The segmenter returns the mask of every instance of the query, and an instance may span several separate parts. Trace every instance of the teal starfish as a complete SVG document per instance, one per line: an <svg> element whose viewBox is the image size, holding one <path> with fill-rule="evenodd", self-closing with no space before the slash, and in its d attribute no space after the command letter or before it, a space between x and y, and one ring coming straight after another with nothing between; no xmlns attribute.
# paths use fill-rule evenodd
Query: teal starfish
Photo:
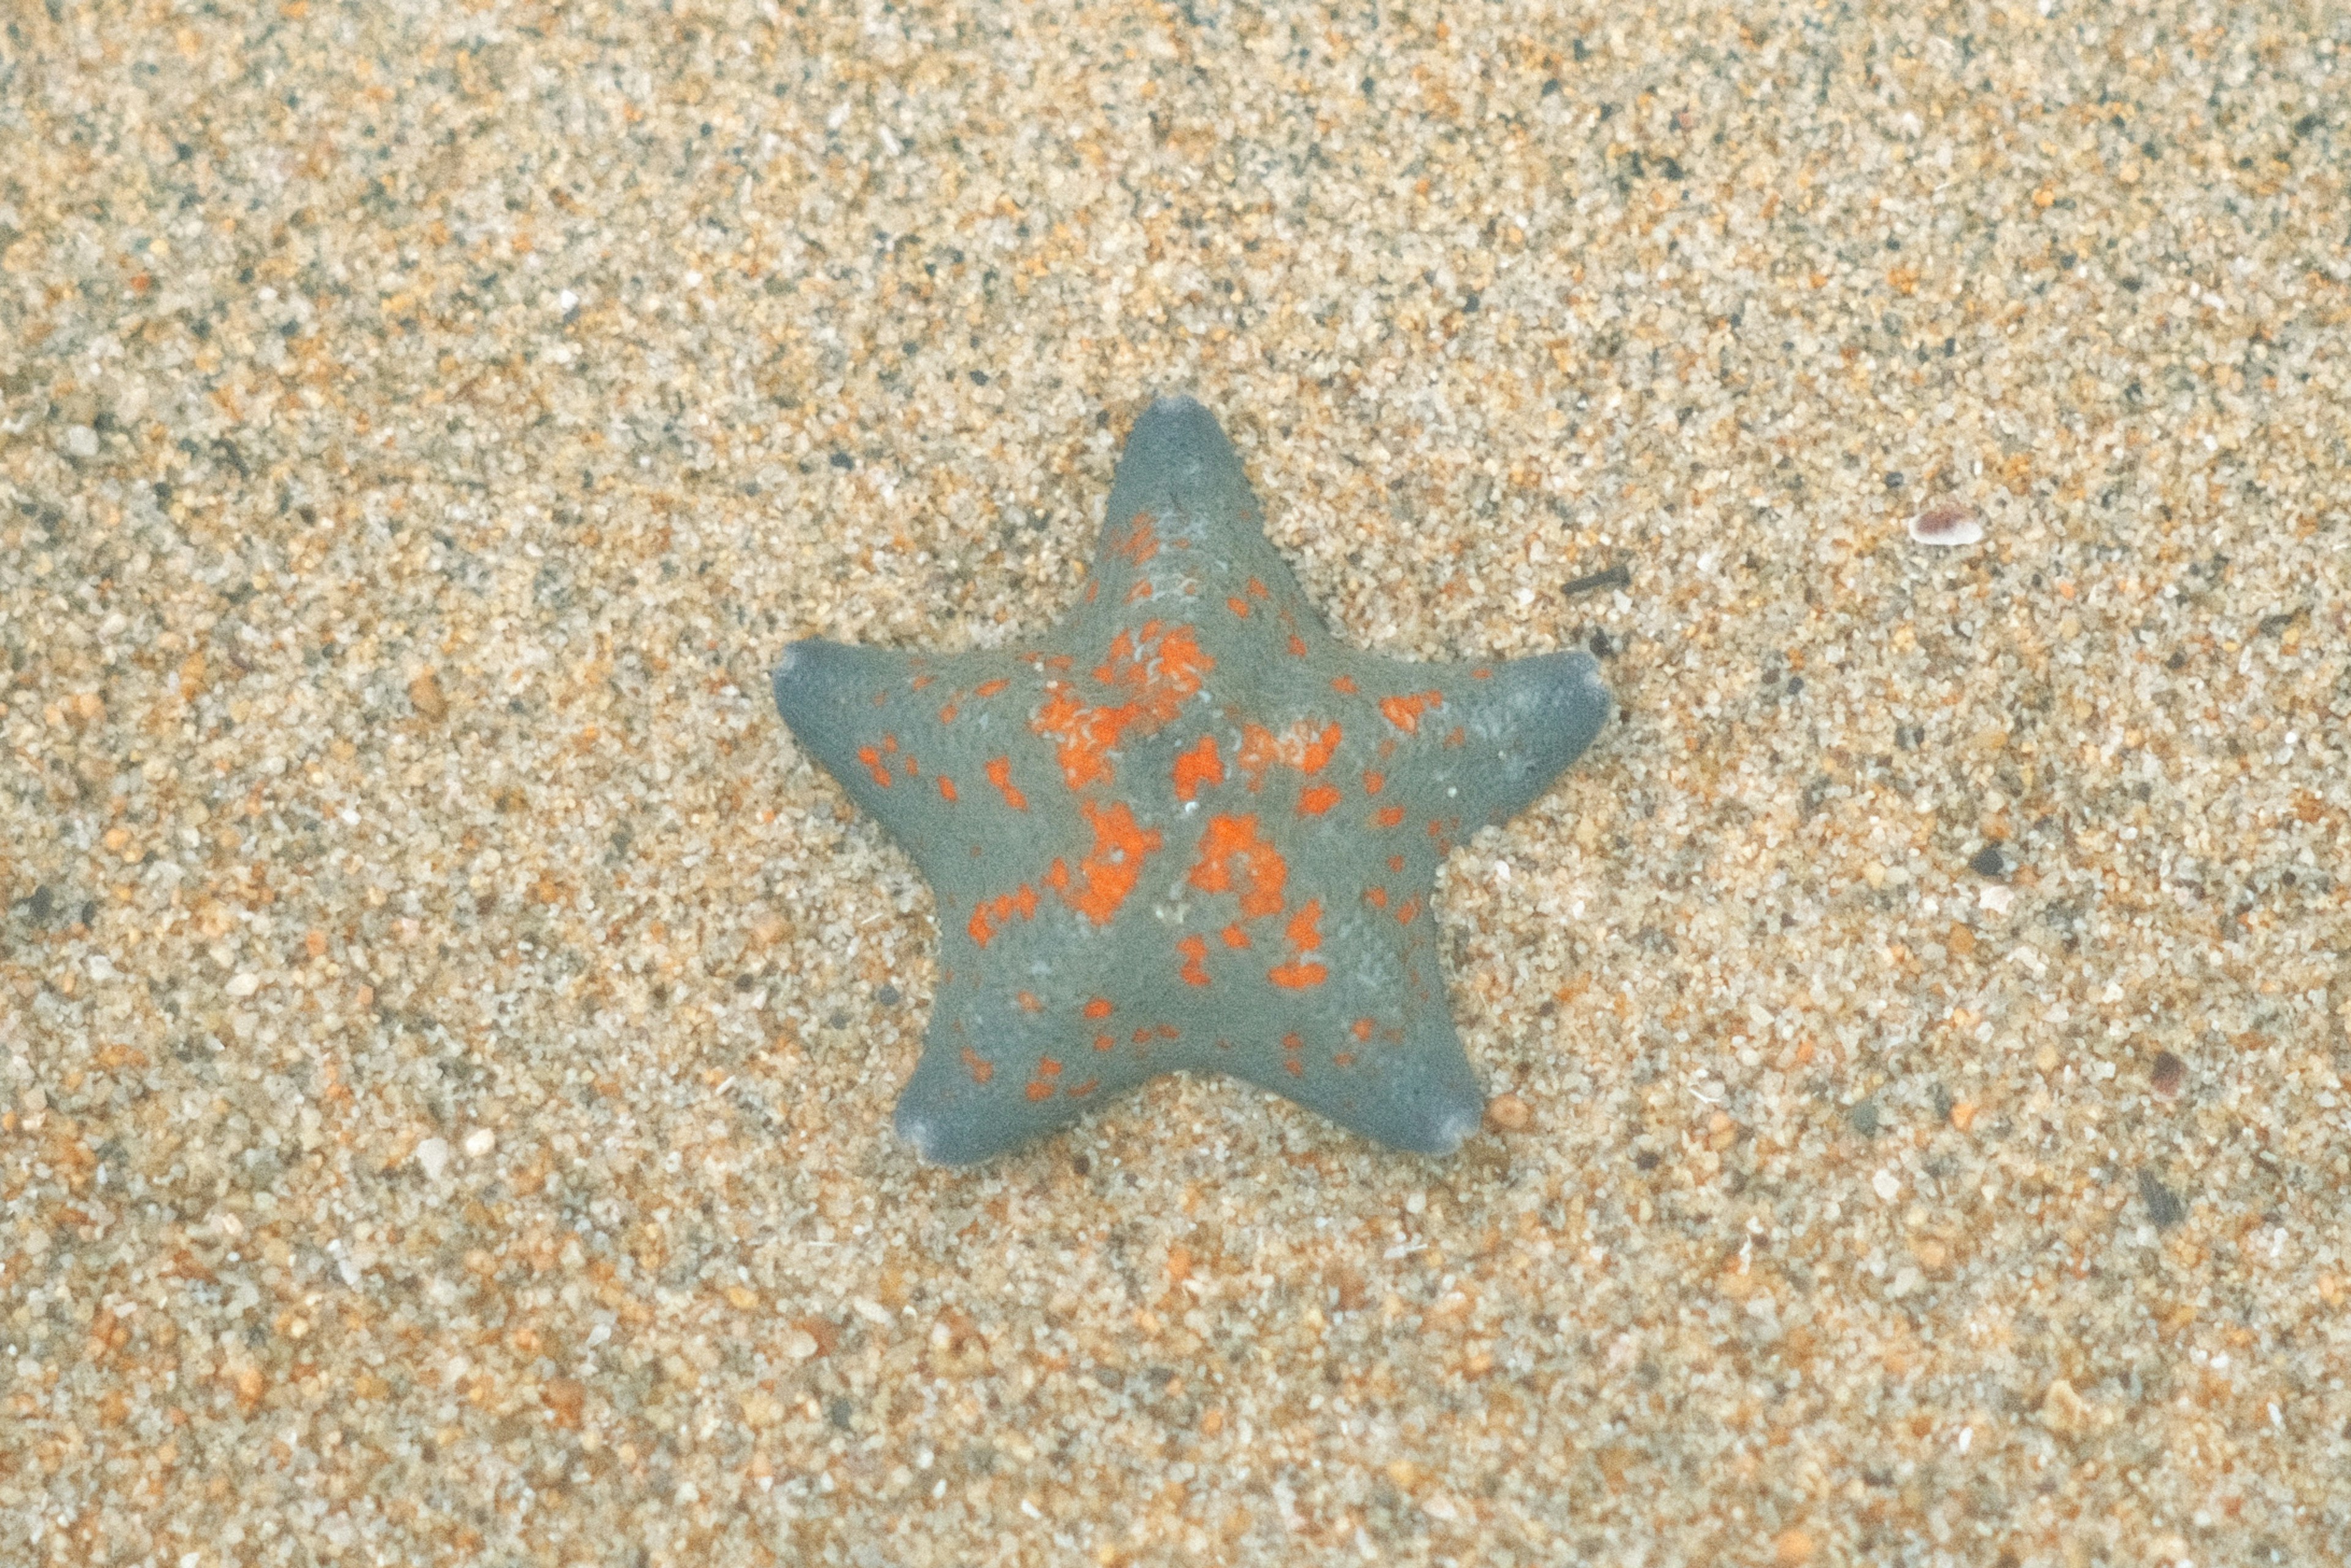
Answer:
<svg viewBox="0 0 2351 1568"><path fill-rule="evenodd" d="M1268 1088L1362 1134L1405 1150L1449 1153L1479 1124L1484 1099L1446 1006L1430 895L1441 858L1479 828L1518 813L1593 741L1610 708L1593 658L1579 651L1496 664L1406 664L1349 649L1328 633L1269 542L1237 455L1212 415L1187 397L1158 401L1136 423L1117 469L1103 533L1081 601L1058 626L1021 652L908 654L811 639L789 645L773 676L776 701L796 740L912 853L937 896L943 945L934 1014L921 1059L896 1107L895 1127L927 1159L975 1162L1042 1134L1163 1071L1216 1070Z"/></svg>

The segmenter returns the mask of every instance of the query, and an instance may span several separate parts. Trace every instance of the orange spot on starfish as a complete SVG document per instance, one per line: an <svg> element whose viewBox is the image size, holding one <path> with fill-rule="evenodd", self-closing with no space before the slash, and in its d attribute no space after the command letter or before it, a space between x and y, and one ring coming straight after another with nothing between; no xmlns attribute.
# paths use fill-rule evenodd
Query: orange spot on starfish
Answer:
<svg viewBox="0 0 2351 1568"><path fill-rule="evenodd" d="M1126 534L1109 542L1111 551L1127 561L1129 565L1139 567L1156 556L1158 548L1154 522L1148 511L1138 510L1130 519Z"/></svg>
<svg viewBox="0 0 2351 1568"><path fill-rule="evenodd" d="M1202 784L1215 785L1224 782L1226 775L1215 737L1204 735L1192 747L1177 756L1173 765L1173 781L1176 796L1180 802L1193 800Z"/></svg>
<svg viewBox="0 0 2351 1568"><path fill-rule="evenodd" d="M1192 884L1207 893L1238 892L1242 917L1256 918L1278 913L1282 906L1282 889L1287 874L1287 862L1275 845L1258 835L1258 817L1220 814L1211 818L1199 841L1199 860L1187 877ZM1238 862L1239 878L1233 874L1234 862Z"/></svg>
<svg viewBox="0 0 2351 1568"><path fill-rule="evenodd" d="M1008 756L999 756L985 763L985 773L987 779L1001 793L1009 808L1018 810L1027 810L1028 804L1025 793L1014 787L1010 781Z"/></svg>
<svg viewBox="0 0 2351 1568"><path fill-rule="evenodd" d="M1381 700L1379 706L1384 716L1396 727L1407 733L1416 733L1420 715L1427 709L1443 706L1441 692L1432 689L1416 695L1389 696Z"/></svg>
<svg viewBox="0 0 2351 1568"><path fill-rule="evenodd" d="M1195 934L1186 936L1176 944L1177 951L1185 956L1186 960L1179 976L1186 984L1204 987L1211 983L1204 966L1207 946L1204 936Z"/></svg>
<svg viewBox="0 0 2351 1568"><path fill-rule="evenodd" d="M1343 730L1337 723L1326 723L1318 735L1305 720L1293 723L1278 737L1261 726L1247 723L1243 727L1243 739L1236 758L1236 767L1249 777L1249 786L1253 791L1261 788L1267 769L1279 764L1311 776L1325 766L1342 741Z"/></svg>
<svg viewBox="0 0 2351 1568"><path fill-rule="evenodd" d="M981 1058L970 1048L967 1046L961 1051L961 1061L974 1082L982 1084L986 1083L993 1077L994 1068L992 1063Z"/></svg>
<svg viewBox="0 0 2351 1568"><path fill-rule="evenodd" d="M1098 925L1107 924L1135 886L1144 859L1162 847L1160 831L1139 828L1127 803L1117 802L1105 809L1087 800L1081 804L1094 835L1093 845L1078 867L1084 884L1081 891L1071 892L1065 862L1056 860L1051 882L1065 902Z"/></svg>
<svg viewBox="0 0 2351 1568"><path fill-rule="evenodd" d="M1286 988L1305 988L1322 984L1327 977L1327 970L1322 964L1306 959L1303 956L1321 946L1319 900L1309 900L1292 917L1285 927L1285 938L1299 951L1296 957L1269 971L1268 978L1272 984Z"/></svg>
<svg viewBox="0 0 2351 1568"><path fill-rule="evenodd" d="M1298 809L1300 815L1319 815L1328 810L1343 798L1338 789L1325 785L1311 786L1301 794Z"/></svg>

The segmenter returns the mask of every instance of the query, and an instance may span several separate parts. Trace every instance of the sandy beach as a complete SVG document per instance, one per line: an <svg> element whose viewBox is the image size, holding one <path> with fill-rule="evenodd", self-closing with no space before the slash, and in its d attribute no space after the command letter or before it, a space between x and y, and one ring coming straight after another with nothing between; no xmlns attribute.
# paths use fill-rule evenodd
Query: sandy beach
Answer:
<svg viewBox="0 0 2351 1568"><path fill-rule="evenodd" d="M2330 5L1562 6L292 4L99 5L9 7L0 61L0 1561L27 1564L1350 1564L2315 1565L2351 1554L2351 33ZM1448 858L1435 900L1454 1015L1490 1099L1484 1129L1446 1159L1395 1154L1231 1079L1165 1076L1061 1134L968 1170L924 1165L890 1128L938 986L938 908L913 863L784 731L768 673L796 637L935 651L1012 647L1078 600L1125 430L1166 392L1207 405L1239 450L1275 547L1342 640L1402 660L1593 652L1621 711L1555 789Z"/></svg>

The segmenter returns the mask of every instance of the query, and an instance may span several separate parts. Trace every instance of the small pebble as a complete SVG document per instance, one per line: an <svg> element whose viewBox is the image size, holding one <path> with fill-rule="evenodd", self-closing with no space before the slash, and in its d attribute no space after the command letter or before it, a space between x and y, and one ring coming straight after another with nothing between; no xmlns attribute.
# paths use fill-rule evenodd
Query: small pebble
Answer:
<svg viewBox="0 0 2351 1568"><path fill-rule="evenodd" d="M446 1169L451 1153L450 1146L444 1139L434 1137L424 1140L417 1145L413 1157L429 1179L438 1180Z"/></svg>
<svg viewBox="0 0 2351 1568"><path fill-rule="evenodd" d="M487 1128L477 1128L465 1138L463 1147L467 1156L473 1158L480 1158L490 1154L496 1145L496 1138L495 1132Z"/></svg>
<svg viewBox="0 0 2351 1568"><path fill-rule="evenodd" d="M1505 1093L1495 1097L1488 1103L1487 1112L1489 1121L1498 1130L1509 1133L1523 1132L1531 1123L1531 1112L1527 1103L1515 1094Z"/></svg>
<svg viewBox="0 0 2351 1568"><path fill-rule="evenodd" d="M1947 503L1933 507L1914 517L1907 527L1913 542L1938 547L1957 547L1978 543L1985 537L1981 523L1972 510L1960 505Z"/></svg>
<svg viewBox="0 0 2351 1568"><path fill-rule="evenodd" d="M2151 1065L2150 1075L2151 1087L2159 1097L2171 1098L2179 1093L2184 1082L2185 1064L2182 1059L2169 1051L2162 1051L2158 1053Z"/></svg>

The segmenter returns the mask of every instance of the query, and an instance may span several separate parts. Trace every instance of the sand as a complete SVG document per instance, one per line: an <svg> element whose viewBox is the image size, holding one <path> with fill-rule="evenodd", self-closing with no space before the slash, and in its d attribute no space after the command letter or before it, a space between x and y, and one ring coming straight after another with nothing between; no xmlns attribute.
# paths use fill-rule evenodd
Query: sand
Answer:
<svg viewBox="0 0 2351 1568"><path fill-rule="evenodd" d="M79 5L11 8L0 69L0 1558L13 1563L2318 1563L2351 1552L2351 21L2333 6L1599 7L906 6ZM1457 1016L1494 1095L1489 1129L1446 1161L1391 1155L1230 1082L1165 1079L1062 1136L972 1172L920 1166L887 1130L935 983L935 907L910 863L783 735L764 676L793 636L943 648L999 645L1050 622L1078 592L1123 429L1154 393L1185 389L1226 422L1305 587L1348 640L1403 658L1598 650L1624 716L1533 810L1453 854L1439 896Z"/></svg>

